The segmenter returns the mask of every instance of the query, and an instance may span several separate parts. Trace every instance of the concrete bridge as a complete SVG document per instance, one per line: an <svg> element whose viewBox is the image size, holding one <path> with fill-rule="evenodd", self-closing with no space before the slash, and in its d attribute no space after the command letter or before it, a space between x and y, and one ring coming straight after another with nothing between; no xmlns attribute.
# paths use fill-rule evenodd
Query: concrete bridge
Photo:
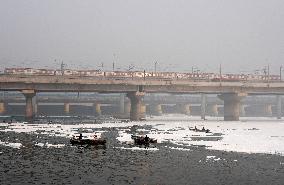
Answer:
<svg viewBox="0 0 284 185"><path fill-rule="evenodd" d="M59 93L51 94L50 93L46 94L38 93L37 102L44 103L62 103L66 102L75 103L94 103L96 102L104 104L118 104L121 100L121 94L96 94L86 95L82 93L78 94L57 94ZM153 94L145 94L143 101L144 103L149 104L155 103L156 104L180 104L186 102L195 105L201 104L201 98L198 94L190 95L186 95L174 94L176 95L168 94L158 94L153 96ZM241 103L247 105L255 105L272 104L276 104L275 96L251 95L252 96L247 96L241 100ZM18 94L4 94L0 95L0 102L4 101L12 103L21 103L25 102L25 97L20 93ZM206 104L212 104L222 105L225 103L215 95L206 96Z"/></svg>
<svg viewBox="0 0 284 185"><path fill-rule="evenodd" d="M0 75L0 90L5 91L19 91L23 93L26 99L26 118L33 118L33 106L32 99L37 92L89 92L112 93L126 93L131 103L130 120L139 120L141 117L141 110L143 110L142 98L144 97L145 93L160 93L183 94L194 94L201 93L202 95L201 99L202 105L205 104L206 98L205 94L217 94L220 99L224 101L224 120L228 121L233 120L238 120L240 113L240 104L242 99L248 95L280 95L284 94L284 83L280 82L275 83L245 82L206 82L202 81L180 80L176 79L170 80L146 79L126 79L105 78L83 77L55 76L39 76L17 75ZM277 105L278 112L281 112L281 98L278 96ZM201 112L205 112L204 107ZM278 117L282 117L279 113Z"/></svg>
<svg viewBox="0 0 284 185"><path fill-rule="evenodd" d="M38 93L33 99L34 103L33 108L35 115L44 115L48 114L61 115L68 115L72 114L77 115L92 115L109 114L117 116L125 117L129 116L130 104L129 99L125 98L125 94L109 94L87 93ZM189 115L200 115L205 118L205 115L201 115L201 110L202 96L198 95L182 95L160 94L145 94L144 98L142 99L143 103L146 107L146 113L152 115L160 115L164 113L179 113ZM240 111L240 116L271 116L276 114L277 97L273 96L265 96L247 96L241 100ZM0 115L9 114L23 114L23 109L25 105L25 97L20 93L6 93L2 92L2 96L0 93L0 104L2 108L0 110ZM207 95L206 97L205 114L211 116L219 116L223 115L223 101L214 95Z"/></svg>

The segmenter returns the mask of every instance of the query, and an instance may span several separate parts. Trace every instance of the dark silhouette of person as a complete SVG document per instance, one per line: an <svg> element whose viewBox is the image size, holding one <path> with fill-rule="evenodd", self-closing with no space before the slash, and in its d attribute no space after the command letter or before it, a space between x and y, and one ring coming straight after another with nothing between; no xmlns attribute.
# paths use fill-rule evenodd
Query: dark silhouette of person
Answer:
<svg viewBox="0 0 284 185"><path fill-rule="evenodd" d="M205 131L205 128L203 126L202 131Z"/></svg>
<svg viewBox="0 0 284 185"><path fill-rule="evenodd" d="M150 139L147 135L146 135L144 139L145 141L145 143L149 143Z"/></svg>
<svg viewBox="0 0 284 185"><path fill-rule="evenodd" d="M82 133L80 133L79 138L79 140L82 140Z"/></svg>

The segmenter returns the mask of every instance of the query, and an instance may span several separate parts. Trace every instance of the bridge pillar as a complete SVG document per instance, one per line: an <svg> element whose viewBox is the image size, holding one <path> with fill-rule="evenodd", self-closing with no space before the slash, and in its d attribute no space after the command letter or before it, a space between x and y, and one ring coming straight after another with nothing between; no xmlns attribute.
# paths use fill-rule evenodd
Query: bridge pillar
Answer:
<svg viewBox="0 0 284 185"><path fill-rule="evenodd" d="M34 115L37 115L38 111L38 104L36 103L32 106L34 107L33 112L34 110Z"/></svg>
<svg viewBox="0 0 284 185"><path fill-rule="evenodd" d="M101 104L96 102L96 103L93 104L94 110L95 117L96 116L100 116L102 114L101 111Z"/></svg>
<svg viewBox="0 0 284 185"><path fill-rule="evenodd" d="M139 121L141 117L141 110L142 98L144 95L144 93L142 92L128 92L127 95L128 99L129 98L131 103L130 118L131 121Z"/></svg>
<svg viewBox="0 0 284 185"><path fill-rule="evenodd" d="M22 92L26 99L26 115L25 113L26 120L32 120L34 116L33 105L33 98L36 94L34 90L22 90Z"/></svg>
<svg viewBox="0 0 284 185"><path fill-rule="evenodd" d="M207 105L208 114L211 116L215 117L218 116L218 108L217 104L209 104L211 105Z"/></svg>
<svg viewBox="0 0 284 185"><path fill-rule="evenodd" d="M123 114L125 111L125 105L124 107L125 103L125 94L120 94L120 98L119 107L120 114Z"/></svg>
<svg viewBox="0 0 284 185"><path fill-rule="evenodd" d="M246 105L240 104L239 110L240 112L240 116L243 117L246 115L245 106Z"/></svg>
<svg viewBox="0 0 284 185"><path fill-rule="evenodd" d="M33 106L33 110L34 116L36 116L38 111L37 97L35 96L32 100Z"/></svg>
<svg viewBox="0 0 284 185"><path fill-rule="evenodd" d="M276 101L277 104L277 119L281 119L282 115L282 97L279 95L276 96L277 100L276 99L277 103Z"/></svg>
<svg viewBox="0 0 284 185"><path fill-rule="evenodd" d="M270 104L266 104L265 106L264 104L263 110L264 116L272 116L272 105Z"/></svg>
<svg viewBox="0 0 284 185"><path fill-rule="evenodd" d="M180 113L187 115L191 115L190 104L181 104L177 105L177 109L181 112Z"/></svg>
<svg viewBox="0 0 284 185"><path fill-rule="evenodd" d="M242 98L246 96L246 93L225 93L217 96L224 101L224 121L237 121L239 120L240 112L240 102Z"/></svg>
<svg viewBox="0 0 284 185"><path fill-rule="evenodd" d="M202 93L201 96L201 119L205 120L206 110L206 94Z"/></svg>
<svg viewBox="0 0 284 185"><path fill-rule="evenodd" d="M152 108L151 107L152 111L151 111L153 115L157 116L161 116L162 114L162 108L161 104L155 104L151 106Z"/></svg>
<svg viewBox="0 0 284 185"><path fill-rule="evenodd" d="M6 112L6 108L7 104L4 102L0 102L0 115L4 115Z"/></svg>
<svg viewBox="0 0 284 185"><path fill-rule="evenodd" d="M124 113L125 115L129 115L130 113L131 107L131 103L132 102L129 101L125 102L124 107Z"/></svg>
<svg viewBox="0 0 284 185"><path fill-rule="evenodd" d="M146 116L146 105L143 103L142 103L140 108L141 118L145 118Z"/></svg>
<svg viewBox="0 0 284 185"><path fill-rule="evenodd" d="M70 104L68 103L64 103L64 112L67 116L70 112Z"/></svg>

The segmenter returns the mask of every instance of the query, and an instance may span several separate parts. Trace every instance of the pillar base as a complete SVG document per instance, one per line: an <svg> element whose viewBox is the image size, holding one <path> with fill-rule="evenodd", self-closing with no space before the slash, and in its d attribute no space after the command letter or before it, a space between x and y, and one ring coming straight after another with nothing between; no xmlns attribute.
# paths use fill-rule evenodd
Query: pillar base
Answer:
<svg viewBox="0 0 284 185"><path fill-rule="evenodd" d="M162 106L159 104L154 104L156 105L152 105L152 115L157 116L161 116L162 114Z"/></svg>
<svg viewBox="0 0 284 185"><path fill-rule="evenodd" d="M131 103L132 102L129 101L125 102L124 107L124 115L128 115L129 117L131 108Z"/></svg>
<svg viewBox="0 0 284 185"><path fill-rule="evenodd" d="M65 115L69 115L70 113L70 104L68 103L64 103L64 111Z"/></svg>
<svg viewBox="0 0 284 185"><path fill-rule="evenodd" d="M94 105L94 112L95 116L101 116L102 115L101 108L101 104L99 103L94 103L93 107Z"/></svg>
<svg viewBox="0 0 284 185"><path fill-rule="evenodd" d="M207 105L207 111L208 115L209 115L213 117L217 117L218 115L218 108L217 104L209 104L211 105Z"/></svg>
<svg viewBox="0 0 284 185"><path fill-rule="evenodd" d="M137 121L141 120L141 105L142 100L141 100L145 93L141 92L129 92L128 94L127 92L127 97L129 98L131 103L130 118L131 121Z"/></svg>
<svg viewBox="0 0 284 185"><path fill-rule="evenodd" d="M177 112L183 114L187 115L191 115L191 111L190 106L189 104L179 104L175 106L177 107L175 108L180 112Z"/></svg>
<svg viewBox="0 0 284 185"><path fill-rule="evenodd" d="M143 119L147 118L146 117L146 105L142 103L140 109L140 120Z"/></svg>
<svg viewBox="0 0 284 185"><path fill-rule="evenodd" d="M6 113L7 103L3 102L0 102L0 115L4 115Z"/></svg>
<svg viewBox="0 0 284 185"><path fill-rule="evenodd" d="M279 94L276 98L277 106L277 119L281 119L282 115L282 98Z"/></svg>
<svg viewBox="0 0 284 185"><path fill-rule="evenodd" d="M239 120L240 112L239 107L240 109L240 102L242 98L246 96L246 94L242 93L224 93L226 94L218 95L218 97L224 101L224 121L237 121Z"/></svg>
<svg viewBox="0 0 284 185"><path fill-rule="evenodd" d="M202 92L201 97L201 119L205 120L206 112L206 98L207 98L206 94L203 94Z"/></svg>
<svg viewBox="0 0 284 185"><path fill-rule="evenodd" d="M125 110L125 94L120 94L120 95L119 110L120 114L124 114Z"/></svg>
<svg viewBox="0 0 284 185"><path fill-rule="evenodd" d="M27 121L33 120L34 116L33 106L33 102L32 99L36 94L34 90L23 90L22 92L24 95L26 99L26 113L25 117Z"/></svg>
<svg viewBox="0 0 284 185"><path fill-rule="evenodd" d="M265 116L271 117L272 115L272 105L268 104L269 105L264 105L263 109L265 109L263 111Z"/></svg>
<svg viewBox="0 0 284 185"><path fill-rule="evenodd" d="M240 116L242 117L246 116L246 110L244 105L240 105L240 109L239 107L240 111Z"/></svg>

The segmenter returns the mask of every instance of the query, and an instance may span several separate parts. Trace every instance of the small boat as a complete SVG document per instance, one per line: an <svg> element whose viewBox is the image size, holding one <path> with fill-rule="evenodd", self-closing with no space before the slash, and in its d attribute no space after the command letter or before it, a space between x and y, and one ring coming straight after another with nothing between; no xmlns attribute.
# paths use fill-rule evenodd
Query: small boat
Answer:
<svg viewBox="0 0 284 185"><path fill-rule="evenodd" d="M147 137L145 136L141 136L131 135L131 138L134 139L134 143L137 145L149 145L151 143L157 143L157 139L151 138L148 137L148 139L144 139Z"/></svg>
<svg viewBox="0 0 284 185"><path fill-rule="evenodd" d="M208 129L202 129L192 128L193 127L189 128L189 130L197 132L201 132L210 133L210 130Z"/></svg>
<svg viewBox="0 0 284 185"><path fill-rule="evenodd" d="M96 134L94 138L82 138L73 136L70 140L70 143L73 145L104 145L106 144L106 140L105 139L97 138Z"/></svg>

